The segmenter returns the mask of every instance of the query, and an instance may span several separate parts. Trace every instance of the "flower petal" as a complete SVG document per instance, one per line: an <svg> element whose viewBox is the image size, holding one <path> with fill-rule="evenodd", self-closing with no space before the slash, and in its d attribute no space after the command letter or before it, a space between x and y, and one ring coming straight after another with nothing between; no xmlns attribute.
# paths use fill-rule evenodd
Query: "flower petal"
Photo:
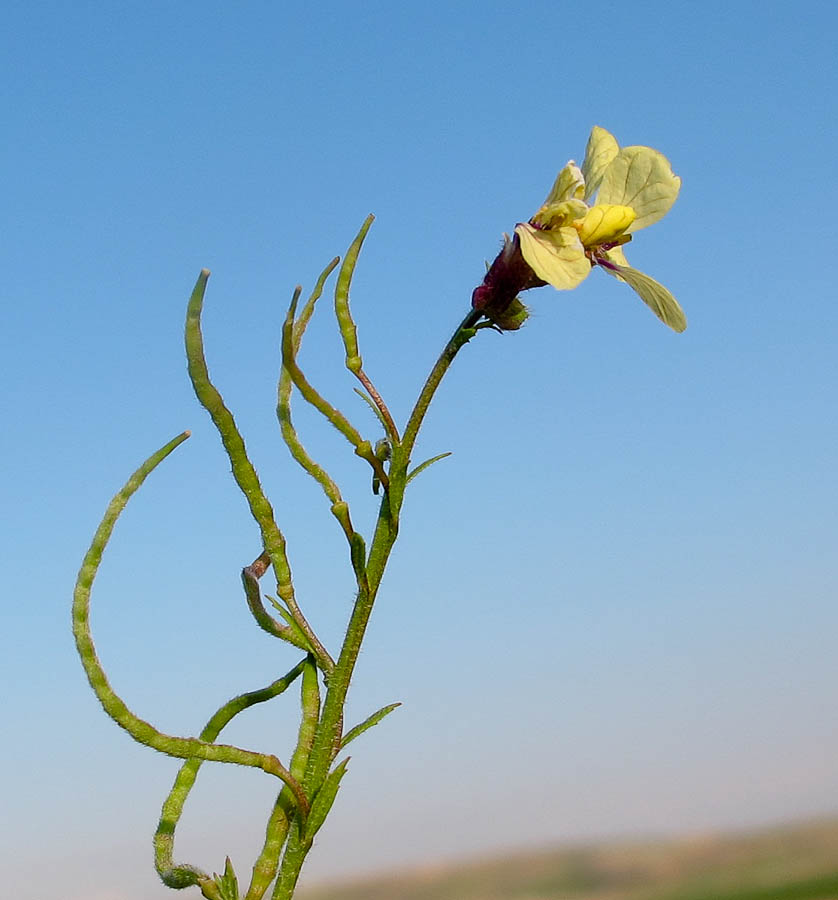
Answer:
<svg viewBox="0 0 838 900"><path fill-rule="evenodd" d="M576 220L583 218L588 214L589 208L582 200L576 199L544 204L532 218L529 223L548 229L555 228L570 224Z"/></svg>
<svg viewBox="0 0 838 900"><path fill-rule="evenodd" d="M615 246L602 254L610 261L620 267L629 267L629 264L625 256L624 250L622 246Z"/></svg>
<svg viewBox="0 0 838 900"><path fill-rule="evenodd" d="M616 156L619 150L619 146L613 135L605 129L595 125L591 132L587 145L585 157L581 169L585 183L584 199L589 200L599 187L605 170Z"/></svg>
<svg viewBox="0 0 838 900"><path fill-rule="evenodd" d="M570 160L567 164L558 174L553 186L544 202L544 206L572 199L581 199L584 192L584 179L581 171L574 161Z"/></svg>
<svg viewBox="0 0 838 900"><path fill-rule="evenodd" d="M664 323L677 332L683 332L687 326L687 321L683 310L670 292L651 277L637 270L627 266L617 266L616 272L606 265L601 267L610 274L623 280L630 285L641 298Z"/></svg>
<svg viewBox="0 0 838 900"><path fill-rule="evenodd" d="M673 205L680 189L681 179L673 174L668 159L650 147L634 146L622 148L604 172L598 197L597 203L631 206L637 212L637 217L627 231L633 232L659 221Z"/></svg>
<svg viewBox="0 0 838 900"><path fill-rule="evenodd" d="M549 231L539 230L526 223L516 225L516 234L519 236L522 256L538 277L559 290L574 288L585 279L590 272L591 266L577 233L573 227L563 227Z"/></svg>
<svg viewBox="0 0 838 900"><path fill-rule="evenodd" d="M625 233L636 217L635 211L632 207L598 204L589 210L583 220L573 223L584 246L591 247L607 243L614 240Z"/></svg>

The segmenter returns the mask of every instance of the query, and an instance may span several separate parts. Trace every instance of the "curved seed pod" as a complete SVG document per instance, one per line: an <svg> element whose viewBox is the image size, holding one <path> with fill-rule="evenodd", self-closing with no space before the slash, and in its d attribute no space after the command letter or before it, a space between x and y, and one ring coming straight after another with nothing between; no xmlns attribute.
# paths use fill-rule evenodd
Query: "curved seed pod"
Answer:
<svg viewBox="0 0 838 900"><path fill-rule="evenodd" d="M356 263L364 240L375 218L371 213L365 220L358 234L350 246L348 250L338 275L335 292L335 312L345 349L346 357L346 367L355 374L360 372L363 364L358 345L357 329L351 314L349 302L349 292Z"/></svg>

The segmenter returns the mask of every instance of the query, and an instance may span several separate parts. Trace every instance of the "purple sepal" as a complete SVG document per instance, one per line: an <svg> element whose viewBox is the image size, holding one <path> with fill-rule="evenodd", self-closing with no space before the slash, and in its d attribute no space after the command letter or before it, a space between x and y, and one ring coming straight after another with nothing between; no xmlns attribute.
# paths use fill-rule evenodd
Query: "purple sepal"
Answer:
<svg viewBox="0 0 838 900"><path fill-rule="evenodd" d="M482 283L474 290L472 298L472 308L482 312L489 318L501 317L520 292L536 287L544 286L546 282L538 278L521 253L519 238L517 234L510 240L505 240L503 248L491 265Z"/></svg>

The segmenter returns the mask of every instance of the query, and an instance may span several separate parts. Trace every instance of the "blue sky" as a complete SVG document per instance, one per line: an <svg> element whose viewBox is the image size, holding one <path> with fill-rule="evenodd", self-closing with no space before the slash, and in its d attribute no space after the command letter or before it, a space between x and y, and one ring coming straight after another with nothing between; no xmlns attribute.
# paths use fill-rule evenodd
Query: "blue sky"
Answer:
<svg viewBox="0 0 838 900"><path fill-rule="evenodd" d="M674 290L691 322L684 336L668 332L628 290L597 272L574 292L531 291L532 320L517 334L482 333L458 358L431 412L419 451L454 453L416 482L358 671L350 706L354 719L397 699L405 706L356 746L339 802L309 862L308 880L559 840L746 826L838 811L836 688L836 294L828 225L836 197L835 8L829 3L551 3L351 4L187 3L9 3L2 32L2 334L5 374L2 500L6 646L0 665L7 688L3 843L7 884L17 900L152 900L169 896L151 869L150 836L176 764L134 744L99 711L75 657L69 630L70 594L77 567L106 502L142 458L185 427L194 435L151 479L122 519L93 594L93 633L116 688L137 712L170 732L195 732L224 698L268 682L296 660L250 624L240 596L239 569L259 552L257 537L207 418L190 393L180 343L185 302L201 266L212 268L204 326L212 374L235 412L287 536L301 604L330 647L337 644L353 595L340 540L317 489L287 458L273 414L280 323L295 283L310 287L325 262L345 250L367 212L376 213L352 292L367 368L401 422L442 344L462 316L502 233L532 215L567 158L580 158L592 124L667 154L684 187L670 215L631 244L631 261ZM228 851L246 872L271 799L264 775L207 768L182 825L176 856L217 871ZM374 438L374 422L352 393L326 303L303 350L309 374ZM375 515L367 470L326 426L299 409L304 440L340 481L360 522ZM231 727L230 740L285 753L295 726L291 701L251 712Z"/></svg>

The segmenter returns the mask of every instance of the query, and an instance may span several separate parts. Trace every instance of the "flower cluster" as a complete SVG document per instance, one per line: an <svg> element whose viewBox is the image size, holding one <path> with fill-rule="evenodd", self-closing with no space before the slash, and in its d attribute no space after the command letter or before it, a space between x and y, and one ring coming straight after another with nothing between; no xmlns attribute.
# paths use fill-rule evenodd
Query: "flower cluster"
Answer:
<svg viewBox="0 0 838 900"><path fill-rule="evenodd" d="M560 172L543 205L528 222L516 225L514 238L506 239L502 250L473 296L473 305L502 328L519 327L526 315L516 293L548 283L560 291L578 286L596 265L630 286L663 322L679 333L686 328L686 317L672 294L657 281L628 265L623 248L635 232L662 219L676 200L681 184L665 156L646 146L619 147L614 136L596 125L591 133L581 168L572 159ZM508 318L514 306L518 314Z"/></svg>

